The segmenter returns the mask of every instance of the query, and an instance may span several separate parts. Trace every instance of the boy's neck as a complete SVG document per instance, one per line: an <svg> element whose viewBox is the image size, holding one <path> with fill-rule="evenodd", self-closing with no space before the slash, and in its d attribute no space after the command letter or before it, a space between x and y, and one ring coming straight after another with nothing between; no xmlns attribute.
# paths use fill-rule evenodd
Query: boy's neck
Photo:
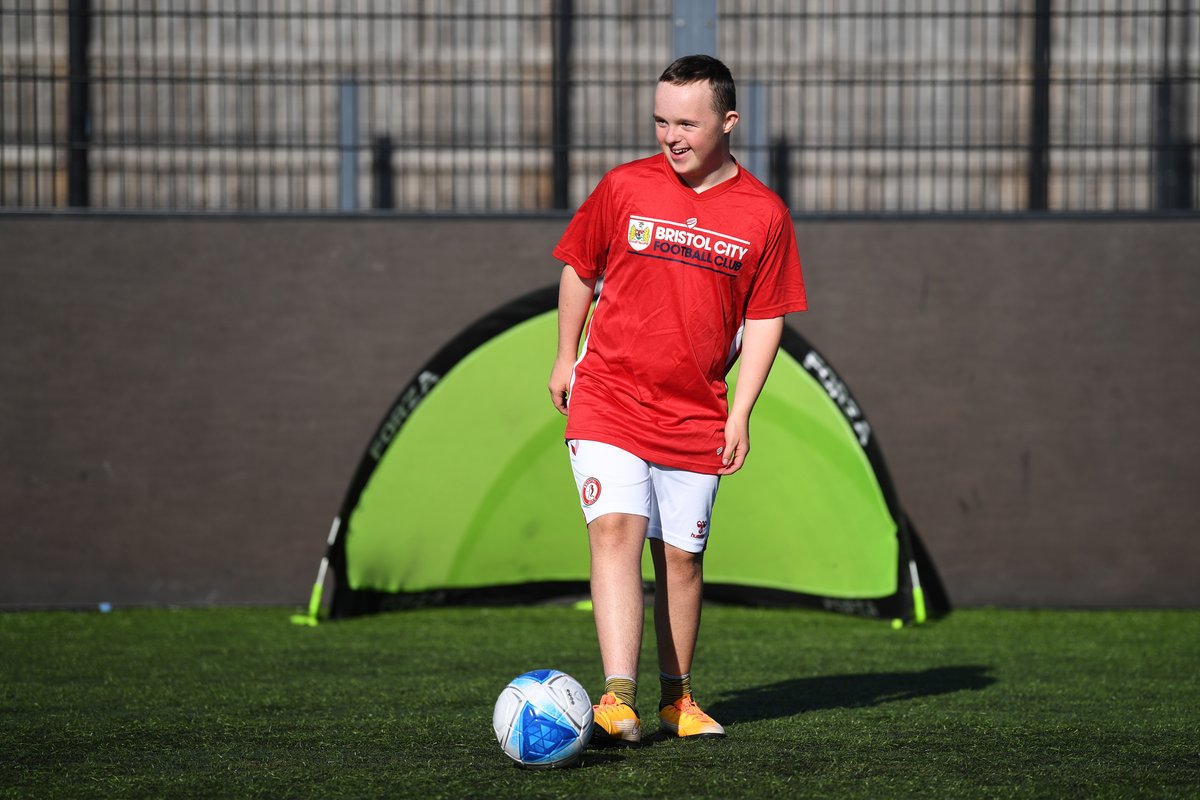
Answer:
<svg viewBox="0 0 1200 800"><path fill-rule="evenodd" d="M675 175L683 184L698 194L705 192L737 176L740 167L730 153L726 153L725 158L721 165L698 180L693 181L680 174Z"/></svg>

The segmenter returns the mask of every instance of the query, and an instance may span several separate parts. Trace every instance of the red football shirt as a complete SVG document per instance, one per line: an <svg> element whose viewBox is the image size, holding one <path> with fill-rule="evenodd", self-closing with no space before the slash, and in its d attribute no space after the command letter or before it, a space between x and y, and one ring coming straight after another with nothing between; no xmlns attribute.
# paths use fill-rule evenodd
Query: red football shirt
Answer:
<svg viewBox="0 0 1200 800"><path fill-rule="evenodd" d="M609 172L577 211L553 253L585 279L602 278L601 287L572 379L566 437L601 441L626 450L652 463L715 475L720 468L728 408L726 377L740 350L740 332L745 318L768 319L808 308L794 230L788 211L779 198L742 167L736 176L700 194L681 183L662 154L620 166Z"/></svg>

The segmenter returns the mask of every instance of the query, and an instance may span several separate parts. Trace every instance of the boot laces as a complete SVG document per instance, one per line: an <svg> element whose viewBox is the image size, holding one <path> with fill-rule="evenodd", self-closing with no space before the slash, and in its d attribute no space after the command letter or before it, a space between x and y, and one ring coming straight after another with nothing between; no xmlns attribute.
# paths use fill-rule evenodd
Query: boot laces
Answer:
<svg viewBox="0 0 1200 800"><path fill-rule="evenodd" d="M712 718L696 704L690 695L682 698L677 702L681 713L689 714L706 723L713 722Z"/></svg>

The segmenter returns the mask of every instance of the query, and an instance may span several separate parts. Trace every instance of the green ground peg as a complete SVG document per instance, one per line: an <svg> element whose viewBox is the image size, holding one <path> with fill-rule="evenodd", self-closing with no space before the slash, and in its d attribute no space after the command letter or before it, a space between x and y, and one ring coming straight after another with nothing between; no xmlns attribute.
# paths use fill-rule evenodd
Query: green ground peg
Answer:
<svg viewBox="0 0 1200 800"><path fill-rule="evenodd" d="M927 618L926 608L924 598L923 589L919 586L914 586L912 595L914 610L914 620L916 624L921 624L925 622Z"/></svg>
<svg viewBox="0 0 1200 800"><path fill-rule="evenodd" d="M323 580L314 584L310 599L308 614L299 614L291 616L291 623L299 625L315 626L319 624L318 617L320 603L323 586Z"/></svg>

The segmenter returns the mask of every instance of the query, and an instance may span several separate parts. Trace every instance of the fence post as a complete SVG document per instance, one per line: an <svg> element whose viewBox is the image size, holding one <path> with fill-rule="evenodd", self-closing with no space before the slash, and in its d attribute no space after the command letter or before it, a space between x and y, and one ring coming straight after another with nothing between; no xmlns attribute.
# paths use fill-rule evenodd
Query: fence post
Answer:
<svg viewBox="0 0 1200 800"><path fill-rule="evenodd" d="M559 0L555 38L553 77L553 209L567 209L569 204L570 168L570 110L571 88L571 58L573 15L572 0Z"/></svg>
<svg viewBox="0 0 1200 800"><path fill-rule="evenodd" d="M770 149L770 159L771 187L789 209L791 208L789 195L790 169L789 158L790 154L787 141L781 138L773 142Z"/></svg>
<svg viewBox="0 0 1200 800"><path fill-rule="evenodd" d="M739 126L744 144L745 160L744 166L752 174L761 180L766 178L769 162L769 148L767 102L767 87L762 82L747 82L742 92L743 98L738 101L742 109Z"/></svg>
<svg viewBox="0 0 1200 800"><path fill-rule="evenodd" d="M358 172L357 156L358 132L358 112L357 85L352 81L347 80L340 83L339 108L339 210L344 211L357 211L357 194Z"/></svg>
<svg viewBox="0 0 1200 800"><path fill-rule="evenodd" d="M1051 54L1051 0L1036 0L1034 16L1034 37L1032 73L1031 124L1028 160L1028 210L1043 211L1048 210L1048 185L1050 130L1050 76Z"/></svg>
<svg viewBox="0 0 1200 800"><path fill-rule="evenodd" d="M69 75L68 98L68 204L72 207L88 207L90 194L88 164L88 150L90 138L90 88L88 54L90 38L90 0L69 0Z"/></svg>
<svg viewBox="0 0 1200 800"><path fill-rule="evenodd" d="M672 0L672 14L674 21L674 58L697 54L717 56L717 0Z"/></svg>
<svg viewBox="0 0 1200 800"><path fill-rule="evenodd" d="M393 141L390 136L385 135L376 138L373 157L374 195L374 208L387 210L394 209L394 174L392 165Z"/></svg>
<svg viewBox="0 0 1200 800"><path fill-rule="evenodd" d="M1184 81L1177 77L1172 62L1172 0L1164 0L1163 16L1161 73L1156 85L1155 160L1156 209L1161 210L1190 210L1194 207L1192 146L1187 131L1188 107ZM1180 31L1182 41L1178 52L1187 53L1188 27L1185 23Z"/></svg>

